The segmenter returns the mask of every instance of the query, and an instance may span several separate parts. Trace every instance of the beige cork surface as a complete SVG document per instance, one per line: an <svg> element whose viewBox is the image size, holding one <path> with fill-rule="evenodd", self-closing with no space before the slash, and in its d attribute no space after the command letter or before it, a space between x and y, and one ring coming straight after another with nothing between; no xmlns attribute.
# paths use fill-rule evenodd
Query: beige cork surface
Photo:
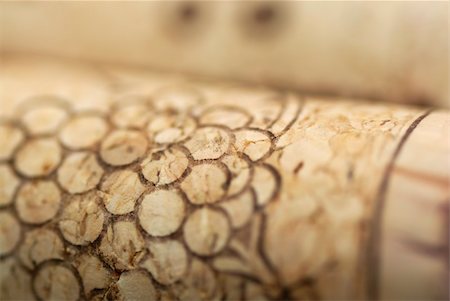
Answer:
<svg viewBox="0 0 450 301"><path fill-rule="evenodd" d="M385 273L386 265L397 272L395 279L407 279L409 271L389 253L391 245L407 239L431 240L445 252L448 248L442 210L430 209L417 218L418 207L410 206L411 191L430 208L449 205L448 179L448 111L429 113L427 109L340 99L324 99L264 88L217 82L201 82L179 76L123 70L71 62L39 61L17 58L4 58L0 75L2 116L0 129L0 287L2 300L103 300L295 300L364 299L376 297L404 296L408 288L391 281L393 273ZM423 277L419 272L414 281L424 284L430 276L445 283L446 274L434 265L434 254L415 252L417 244L402 244L405 254L422 261L415 271L428 271ZM429 299L446 299L446 284L420 289L413 295Z"/></svg>
<svg viewBox="0 0 450 301"><path fill-rule="evenodd" d="M448 38L449 6L447 1L113 1L60 1L56 2L36 1L31 2L1 1L0 8L2 51L12 53L36 53L119 64L133 64L137 66L214 78L236 80L335 96L339 95L375 99L381 102L412 103L426 104L449 108L449 47ZM235 119L238 113L227 116L228 121Z"/></svg>

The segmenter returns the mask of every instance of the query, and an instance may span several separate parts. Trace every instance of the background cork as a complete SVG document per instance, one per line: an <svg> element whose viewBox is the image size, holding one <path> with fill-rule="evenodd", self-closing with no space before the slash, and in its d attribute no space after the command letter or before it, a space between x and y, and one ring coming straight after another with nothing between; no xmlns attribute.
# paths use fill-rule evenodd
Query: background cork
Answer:
<svg viewBox="0 0 450 301"><path fill-rule="evenodd" d="M448 83L449 47L448 35L449 9L447 1L215 1L191 1L57 2L20 2L8 1L0 3L0 20L1 50L5 53L39 53L125 65L133 65L140 68L147 67L211 78L249 82L322 95L345 96L389 102L415 103L449 107Z"/></svg>

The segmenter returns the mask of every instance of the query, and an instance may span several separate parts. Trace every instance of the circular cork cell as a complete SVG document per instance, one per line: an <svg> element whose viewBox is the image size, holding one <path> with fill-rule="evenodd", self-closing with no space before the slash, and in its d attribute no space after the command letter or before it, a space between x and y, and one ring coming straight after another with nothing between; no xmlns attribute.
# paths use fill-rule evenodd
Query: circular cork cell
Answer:
<svg viewBox="0 0 450 301"><path fill-rule="evenodd" d="M14 151L24 139L24 135L22 131L16 127L8 124L0 124L0 160L7 160L11 158Z"/></svg>
<svg viewBox="0 0 450 301"><path fill-rule="evenodd" d="M29 140L17 151L15 158L15 166L18 171L25 176L32 177L47 176L55 170L61 161L62 153L61 147L55 139L49 138L41 138Z"/></svg>
<svg viewBox="0 0 450 301"><path fill-rule="evenodd" d="M15 248L19 241L21 236L21 228L19 223L15 217L11 213L4 211L0 211L0 256L6 254L10 252Z"/></svg>
<svg viewBox="0 0 450 301"><path fill-rule="evenodd" d="M80 285L73 271L61 263L62 264L54 263L44 264L37 272L34 278L33 285L35 291L38 297L42 300L78 300L80 292Z"/></svg>
<svg viewBox="0 0 450 301"><path fill-rule="evenodd" d="M200 124L218 125L225 126L231 129L239 128L247 125L251 120L251 118L248 113L245 112L240 109L232 107L214 107L204 112L200 118Z"/></svg>
<svg viewBox="0 0 450 301"><path fill-rule="evenodd" d="M228 134L225 130L219 128L213 127L207 127L203 128L200 128L195 131L192 136L184 145L190 152L192 156L196 160L213 159L217 159L220 157L228 150L230 143L230 138Z"/></svg>
<svg viewBox="0 0 450 301"><path fill-rule="evenodd" d="M195 89L191 87L183 86L168 86L160 89L153 95L152 100L152 104L156 109L160 111L179 112L187 112L194 107L201 103L202 95Z"/></svg>
<svg viewBox="0 0 450 301"><path fill-rule="evenodd" d="M196 128L196 124L195 120L188 116L183 114L176 114L162 113L154 117L149 123L147 127L147 132L149 139L159 144L170 144L180 142L184 140L188 137L194 132Z"/></svg>
<svg viewBox="0 0 450 301"><path fill-rule="evenodd" d="M186 170L189 164L189 160L183 152L175 148L168 148L168 149L152 153L141 163L142 173L146 179L155 185L166 185L172 183L180 178Z"/></svg>
<svg viewBox="0 0 450 301"><path fill-rule="evenodd" d="M231 180L230 185L228 191L228 197L239 193L246 187L249 182L251 174L251 166L246 160L235 155L225 155L221 160L227 167L230 172L231 176Z"/></svg>
<svg viewBox="0 0 450 301"><path fill-rule="evenodd" d="M209 300L214 299L214 294L217 288L217 280L215 275L212 269L204 262L198 259L194 258L191 263L190 267L189 272L183 280L183 285L179 292L180 300Z"/></svg>
<svg viewBox="0 0 450 301"><path fill-rule="evenodd" d="M18 192L15 205L16 205L16 209L20 219L26 223L39 224L48 221L54 217L58 211L61 201L61 194L59 189L52 181L44 180L40 180L36 181L28 182L21 186Z"/></svg>
<svg viewBox="0 0 450 301"><path fill-rule="evenodd" d="M227 212L231 222L232 228L239 228L244 226L250 219L254 211L254 207L255 207L253 195L248 189L247 191L224 202L219 205Z"/></svg>
<svg viewBox="0 0 450 301"><path fill-rule="evenodd" d="M142 262L141 266L150 272L156 281L163 285L169 285L181 279L187 271L188 265L188 254L183 244L175 240L168 240L164 241L155 241L150 243L148 248L149 254L148 258Z"/></svg>
<svg viewBox="0 0 450 301"><path fill-rule="evenodd" d="M102 160L111 165L116 166L120 166L129 164L137 160L142 156L143 156L147 148L148 143L146 137L137 131L131 130L115 130L107 136L101 145L100 154Z"/></svg>
<svg viewBox="0 0 450 301"><path fill-rule="evenodd" d="M61 232L64 238L71 243L77 245L86 245L96 240L100 234L103 228L104 217L104 213L99 204L101 201L96 192L92 192L82 195L71 196L68 200L66 206L63 210L58 225Z"/></svg>
<svg viewBox="0 0 450 301"><path fill-rule="evenodd" d="M26 233L24 241L20 247L19 252L19 257L21 261L27 268L32 269L37 265L46 260L51 259L63 259L64 253L64 246L62 241L58 235L54 231L47 229L43 229L39 228L30 231Z"/></svg>
<svg viewBox="0 0 450 301"><path fill-rule="evenodd" d="M235 144L237 150L247 155L252 161L256 161L261 159L269 153L272 147L272 142L269 136L262 132L250 129L243 129L235 132L236 139Z"/></svg>
<svg viewBox="0 0 450 301"><path fill-rule="evenodd" d="M1 260L0 261L0 295L2 300L35 300L35 297L33 295L31 284L31 276L20 264L15 258L11 257Z"/></svg>
<svg viewBox="0 0 450 301"><path fill-rule="evenodd" d="M63 188L70 193L82 193L95 188L99 182L103 174L103 169L99 164L94 154L89 152L77 152L69 155L64 161L58 170L57 175L58 181Z"/></svg>
<svg viewBox="0 0 450 301"><path fill-rule="evenodd" d="M62 124L67 119L68 115L67 111L61 107L55 106L48 106L37 107L26 111L21 118L22 122L27 130L31 135L43 135L55 133Z"/></svg>
<svg viewBox="0 0 450 301"><path fill-rule="evenodd" d="M0 164L0 206L4 206L8 205L12 203L14 194L20 182L19 178L14 174L12 170L8 165Z"/></svg>
<svg viewBox="0 0 450 301"><path fill-rule="evenodd" d="M258 206L266 205L276 194L279 187L278 179L275 175L275 171L267 166L254 166L254 175L251 184L256 195L256 202Z"/></svg>
<svg viewBox="0 0 450 301"><path fill-rule="evenodd" d="M127 105L123 105L116 109L112 115L112 123L119 128L132 128L139 129L144 127L153 114L149 107L144 104L131 104Z"/></svg>
<svg viewBox="0 0 450 301"><path fill-rule="evenodd" d="M73 149L79 149L91 147L100 141L104 136L108 130L108 126L106 122L102 117L96 116L85 115L77 116L67 122L60 132L59 137L62 143L67 147Z"/></svg>
<svg viewBox="0 0 450 301"><path fill-rule="evenodd" d="M125 214L133 211L137 200L144 191L145 189L144 185L140 182L139 175L131 170L118 170L107 176L101 186L101 196L107 210L112 213L118 215Z"/></svg>
<svg viewBox="0 0 450 301"><path fill-rule="evenodd" d="M197 205L214 203L220 200L226 193L228 186L228 177L224 170L213 164L201 164L193 167L191 173L185 178L181 184L181 187L187 196L190 202Z"/></svg>
<svg viewBox="0 0 450 301"><path fill-rule="evenodd" d="M156 190L145 196L141 204L138 214L140 224L147 233L153 236L166 236L172 234L180 227L185 215L185 205L180 195L175 190Z"/></svg>
<svg viewBox="0 0 450 301"><path fill-rule="evenodd" d="M113 279L111 272L107 269L99 258L93 255L86 254L82 254L80 257L76 258L73 264L77 270L80 276L82 281L85 294L88 295L94 290L99 290L108 288Z"/></svg>
<svg viewBox="0 0 450 301"><path fill-rule="evenodd" d="M116 221L108 226L106 233L101 240L99 251L103 259L113 268L123 270L136 268L137 264L143 258L145 246L144 240L137 228L134 221Z"/></svg>
<svg viewBox="0 0 450 301"><path fill-rule="evenodd" d="M198 209L189 216L184 226L183 232L184 238L190 250L199 255L204 255L204 256L217 254L219 252L224 248L230 235L230 226L227 217L221 211L215 210L206 207L204 208Z"/></svg>
<svg viewBox="0 0 450 301"><path fill-rule="evenodd" d="M116 284L117 295L113 296L114 300L128 301L139 300L157 300L158 296L157 292L149 276L145 271L141 270L133 270L121 274L119 279Z"/></svg>

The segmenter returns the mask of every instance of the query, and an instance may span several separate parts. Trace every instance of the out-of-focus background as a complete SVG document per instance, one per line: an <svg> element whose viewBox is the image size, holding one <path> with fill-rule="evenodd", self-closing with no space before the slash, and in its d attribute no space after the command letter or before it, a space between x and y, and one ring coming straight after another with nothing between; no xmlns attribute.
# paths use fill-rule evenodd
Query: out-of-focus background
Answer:
<svg viewBox="0 0 450 301"><path fill-rule="evenodd" d="M186 1L172 2L90 2L0 2L0 49L3 55L22 53L60 56L179 72L211 78L230 79L293 89L310 93L349 96L388 101L427 104L443 107L449 107L448 92L448 2L435 2L431 1L365 2L336 1L330 2L261 2L257 1L229 2L190 2Z"/></svg>

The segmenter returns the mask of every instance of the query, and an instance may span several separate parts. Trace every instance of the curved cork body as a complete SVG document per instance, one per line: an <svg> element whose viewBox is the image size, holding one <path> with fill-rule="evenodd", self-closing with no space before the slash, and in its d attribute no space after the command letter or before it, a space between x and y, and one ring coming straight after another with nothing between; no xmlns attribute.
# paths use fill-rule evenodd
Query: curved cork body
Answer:
<svg viewBox="0 0 450 301"><path fill-rule="evenodd" d="M183 77L69 63L41 62L8 58L0 74L2 115L0 127L0 282L2 300L103 300L267 300L290 299L299 300L393 298L445 299L448 288L448 248L449 112L428 112L421 108L321 99L262 88L223 83L198 81Z"/></svg>
<svg viewBox="0 0 450 301"><path fill-rule="evenodd" d="M435 1L367 1L363 2L347 1L180 1L72 2L44 2L24 3L4 0L0 5L2 50L14 53L40 53L114 63L118 62L210 77L223 78L317 93L375 99L385 102L417 103L449 108L448 41L448 3ZM33 35L28 29L33 27Z"/></svg>

